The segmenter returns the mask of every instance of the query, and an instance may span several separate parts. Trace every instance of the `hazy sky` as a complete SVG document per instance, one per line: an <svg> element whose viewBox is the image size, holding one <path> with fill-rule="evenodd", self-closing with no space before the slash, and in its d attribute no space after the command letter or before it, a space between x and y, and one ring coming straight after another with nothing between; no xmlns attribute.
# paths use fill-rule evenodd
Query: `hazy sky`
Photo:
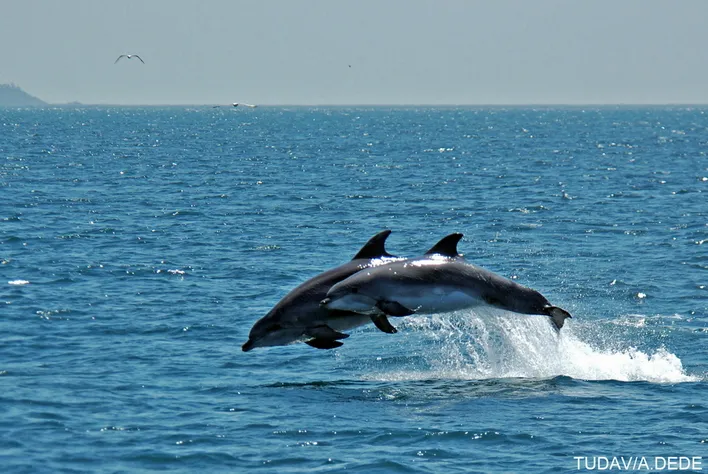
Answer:
<svg viewBox="0 0 708 474"><path fill-rule="evenodd" d="M50 103L76 101L93 104L225 104L237 101L260 104L587 104L610 103L708 103L708 0L485 0L309 0L195 0L0 0L0 83L14 82L28 92ZM138 53L147 64L124 60L113 62L122 53Z"/></svg>

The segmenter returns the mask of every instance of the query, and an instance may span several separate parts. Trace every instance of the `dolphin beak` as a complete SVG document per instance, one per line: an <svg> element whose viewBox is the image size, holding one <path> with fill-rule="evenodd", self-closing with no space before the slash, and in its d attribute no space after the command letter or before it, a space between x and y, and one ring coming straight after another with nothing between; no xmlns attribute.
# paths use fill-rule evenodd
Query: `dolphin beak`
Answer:
<svg viewBox="0 0 708 474"><path fill-rule="evenodd" d="M254 341L250 339L245 343L244 343L242 347L242 351L247 352L253 349L254 343Z"/></svg>

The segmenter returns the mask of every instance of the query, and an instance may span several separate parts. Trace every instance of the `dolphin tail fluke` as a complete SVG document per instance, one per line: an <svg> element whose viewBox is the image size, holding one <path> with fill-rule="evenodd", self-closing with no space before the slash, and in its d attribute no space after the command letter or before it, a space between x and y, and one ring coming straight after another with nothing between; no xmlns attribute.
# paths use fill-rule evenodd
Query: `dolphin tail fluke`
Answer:
<svg viewBox="0 0 708 474"><path fill-rule="evenodd" d="M573 318L568 312L558 307L554 306L547 306L545 309L547 314L551 319L557 331L559 331L563 326L566 318Z"/></svg>
<svg viewBox="0 0 708 474"><path fill-rule="evenodd" d="M371 314L371 319L377 328L383 332L390 334L393 334L398 332L396 328L391 324L385 314Z"/></svg>

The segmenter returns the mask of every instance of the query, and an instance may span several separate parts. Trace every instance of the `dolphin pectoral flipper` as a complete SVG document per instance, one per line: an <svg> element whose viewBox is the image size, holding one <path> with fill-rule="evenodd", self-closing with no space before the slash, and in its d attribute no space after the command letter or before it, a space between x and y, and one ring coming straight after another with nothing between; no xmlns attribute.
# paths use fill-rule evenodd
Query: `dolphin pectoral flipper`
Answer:
<svg viewBox="0 0 708 474"><path fill-rule="evenodd" d="M398 332L396 328L392 326L385 314L379 313L381 314L372 314L371 319L377 328L383 332L390 334L393 334Z"/></svg>
<svg viewBox="0 0 708 474"><path fill-rule="evenodd" d="M342 346L344 344L337 339L344 339L349 337L349 335L344 333L339 332L326 325L321 325L308 328L305 332L306 336L312 337L312 339L305 341L305 343L318 349L331 349Z"/></svg>
<svg viewBox="0 0 708 474"><path fill-rule="evenodd" d="M331 349L339 347L343 345L343 343L339 341L331 339L317 338L305 341L305 343L312 347L319 349Z"/></svg>
<svg viewBox="0 0 708 474"><path fill-rule="evenodd" d="M412 315L416 312L412 310L395 301L382 301L377 302L375 306L387 315L400 317Z"/></svg>
<svg viewBox="0 0 708 474"><path fill-rule="evenodd" d="M306 335L315 339L322 339L335 340L348 338L349 334L342 333L335 330L325 324L317 326L310 327L306 329L305 334Z"/></svg>
<svg viewBox="0 0 708 474"><path fill-rule="evenodd" d="M565 319L573 317L568 312L558 307L549 305L544 308L547 314L551 319L554 325L556 330L559 331L563 327Z"/></svg>

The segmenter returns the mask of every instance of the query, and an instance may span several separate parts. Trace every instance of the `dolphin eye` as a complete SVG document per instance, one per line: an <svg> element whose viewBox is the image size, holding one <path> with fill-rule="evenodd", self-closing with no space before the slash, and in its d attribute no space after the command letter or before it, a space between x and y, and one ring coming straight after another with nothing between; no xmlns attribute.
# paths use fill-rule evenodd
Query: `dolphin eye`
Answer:
<svg viewBox="0 0 708 474"><path fill-rule="evenodd" d="M358 288L354 287L356 288L352 288L351 292L354 293L358 293Z"/></svg>
<svg viewBox="0 0 708 474"><path fill-rule="evenodd" d="M281 325L276 323L276 324L271 325L269 329L271 331L275 331L283 329Z"/></svg>

